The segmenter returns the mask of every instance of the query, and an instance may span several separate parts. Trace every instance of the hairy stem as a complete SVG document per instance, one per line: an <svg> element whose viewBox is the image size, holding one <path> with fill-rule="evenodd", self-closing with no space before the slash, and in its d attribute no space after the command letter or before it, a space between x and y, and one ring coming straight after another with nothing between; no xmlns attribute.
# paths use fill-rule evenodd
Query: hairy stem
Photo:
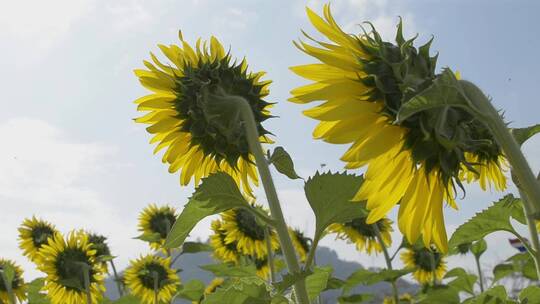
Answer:
<svg viewBox="0 0 540 304"><path fill-rule="evenodd" d="M305 268L307 269L311 267L315 260L316 249L317 249L319 241L321 237L317 232L316 235L315 234L314 239L307 257L305 263Z"/></svg>
<svg viewBox="0 0 540 304"><path fill-rule="evenodd" d="M479 280L480 290L483 294L484 290L484 282L482 270L481 271L480 257L475 256L475 259L478 273L479 277Z"/></svg>
<svg viewBox="0 0 540 304"><path fill-rule="evenodd" d="M390 256L387 249L386 245L382 237L379 229L376 223L371 226L375 232L376 237L382 249L388 270L393 270L391 257ZM391 282L394 300L396 304L399 303L399 292L396 284L396 280L394 278Z"/></svg>
<svg viewBox="0 0 540 304"><path fill-rule="evenodd" d="M530 204L526 202L528 199L523 191L518 187L519 192L523 203L523 208L526 216L527 224L529 229L531 240L532 246L534 250L529 250L529 252L532 256L535 262L536 269L538 278L540 279L540 242L535 218L534 218L530 209Z"/></svg>
<svg viewBox="0 0 540 304"><path fill-rule="evenodd" d="M254 157L270 208L271 214L275 222L275 227L289 271L294 274L302 272L294 249L283 214L280 204L275 186L272 179L269 167L259 141L259 135L251 107L246 100L241 97L235 97L231 96L234 100L242 118L246 132L249 148ZM309 304L309 299L305 284L305 280L299 280L294 285L296 298L299 304Z"/></svg>

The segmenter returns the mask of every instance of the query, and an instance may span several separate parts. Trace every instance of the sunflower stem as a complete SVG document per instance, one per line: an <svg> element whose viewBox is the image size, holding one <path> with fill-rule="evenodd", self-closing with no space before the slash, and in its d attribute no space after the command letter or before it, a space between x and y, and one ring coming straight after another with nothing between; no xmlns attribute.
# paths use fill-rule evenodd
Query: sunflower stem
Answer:
<svg viewBox="0 0 540 304"><path fill-rule="evenodd" d="M265 239L267 248L267 252L268 266L270 270L270 283L272 283L273 284L276 280L275 273L274 260L272 248L271 243L269 228L267 227L265 230Z"/></svg>
<svg viewBox="0 0 540 304"><path fill-rule="evenodd" d="M121 281L118 274L113 260L112 259L110 260L111 268L112 268L115 280L119 294L120 297L124 296L123 295L123 289L121 283Z"/></svg>
<svg viewBox="0 0 540 304"><path fill-rule="evenodd" d="M9 280L3 270L3 269L0 268L0 271L1 277L4 283L5 288L8 295L9 300L11 304L16 304L16 300L12 287L12 281Z"/></svg>
<svg viewBox="0 0 540 304"><path fill-rule="evenodd" d="M308 269L309 269L315 261L316 250L318 246L319 241L321 237L318 233L314 236L314 239L310 250L307 259L306 257L305 268Z"/></svg>
<svg viewBox="0 0 540 304"><path fill-rule="evenodd" d="M475 255L475 260L479 277L479 284L481 293L485 292L484 291L484 282L483 275L480 262L480 257Z"/></svg>
<svg viewBox="0 0 540 304"><path fill-rule="evenodd" d="M434 253L432 249L430 249L429 252L430 252L429 257L430 255L430 262L432 271L431 272L432 278L432 282L433 286L437 286L438 284L438 282L436 272L436 265Z"/></svg>
<svg viewBox="0 0 540 304"><path fill-rule="evenodd" d="M392 260L389 254L385 243L383 239L377 224L370 225L373 229L375 233L376 238L380 245L381 246L388 270L393 270L392 261ZM399 303L399 292L396 284L396 280L394 278L391 282L394 299L395 303Z"/></svg>
<svg viewBox="0 0 540 304"><path fill-rule="evenodd" d="M158 274L156 271L152 271L152 275L154 283L153 290L154 288L154 304L160 304L158 303L159 297L158 298L159 293L159 281L158 283L159 278Z"/></svg>
<svg viewBox="0 0 540 304"><path fill-rule="evenodd" d="M92 304L92 299L90 287L90 266L87 264L83 264L82 267L84 279L84 285L86 296L86 300L87 304Z"/></svg>
<svg viewBox="0 0 540 304"><path fill-rule="evenodd" d="M536 225L536 221L530 208L530 204L526 202L528 199L526 195L518 185L518 189L523 203L523 207L526 217L527 224L529 229L531 238L532 246L534 250L529 249L529 254L532 256L535 263L537 275L540 281L540 242L538 232Z"/></svg>
<svg viewBox="0 0 540 304"><path fill-rule="evenodd" d="M301 273L301 268L294 249L283 214L278 197L276 189L271 176L270 170L263 151L259 141L259 136L252 109L246 100L239 96L229 96L235 101L235 105L239 111L245 127L249 147L254 156L269 205L271 214L275 221L275 227L288 268L291 273L296 274ZM297 299L297 303L302 304L310 304L306 288L305 280L299 280L294 284L295 294Z"/></svg>

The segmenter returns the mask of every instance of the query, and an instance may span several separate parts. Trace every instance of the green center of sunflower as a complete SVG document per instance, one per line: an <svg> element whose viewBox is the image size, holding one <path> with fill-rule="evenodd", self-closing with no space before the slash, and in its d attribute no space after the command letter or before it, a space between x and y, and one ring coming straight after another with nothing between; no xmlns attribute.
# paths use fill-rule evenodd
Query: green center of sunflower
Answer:
<svg viewBox="0 0 540 304"><path fill-rule="evenodd" d="M34 247L39 249L42 245L47 244L47 242L48 238L53 236L54 234L54 229L49 226L45 224L40 224L32 229L32 240Z"/></svg>
<svg viewBox="0 0 540 304"><path fill-rule="evenodd" d="M174 214L170 212L158 212L151 216L150 223L150 227L152 231L159 234L162 239L166 238L168 233L172 227L172 226L176 220L176 218Z"/></svg>
<svg viewBox="0 0 540 304"><path fill-rule="evenodd" d="M13 279L11 283L11 288L14 290L18 289L22 284L22 279L18 273L15 273L15 277ZM0 291L3 292L7 292L7 288L5 284L4 280L0 275ZM5 266L2 264L0 264L0 271L4 271L3 270ZM9 266L13 267L12 265Z"/></svg>
<svg viewBox="0 0 540 304"><path fill-rule="evenodd" d="M222 112L227 111L220 108L220 98L215 98L215 94L221 94L239 96L245 99L250 105L254 115L260 136L270 133L260 124L271 116L262 111L270 104L262 99L264 85L258 84L254 76L247 74L240 64L232 63L229 55L222 59L206 62L200 61L195 65L188 64L184 68L184 76L178 79L176 89L178 97L175 103L175 108L178 113L178 117L184 121L180 127L182 131L190 133L192 137L191 145L200 146L205 155L213 156L218 161L225 159L232 167L236 167L237 160L241 157L247 160L249 150L246 135L243 127L240 122L228 121L226 130L222 129L224 122L209 113L211 108L218 109Z"/></svg>
<svg viewBox="0 0 540 304"><path fill-rule="evenodd" d="M302 232L298 230L294 230L294 233L297 240L300 245L305 252L309 252L310 246L310 244L309 246L310 239L304 236L303 232Z"/></svg>
<svg viewBox="0 0 540 304"><path fill-rule="evenodd" d="M166 269L160 264L155 262L150 262L145 264L139 272L138 277L141 283L145 288L154 290L155 279L157 279L159 289L168 284L168 273Z"/></svg>
<svg viewBox="0 0 540 304"><path fill-rule="evenodd" d="M255 216L247 210L243 209L237 209L235 212L235 217L238 228L240 231L252 239L257 240L265 240L265 228L257 223Z"/></svg>
<svg viewBox="0 0 540 304"><path fill-rule="evenodd" d="M79 248L68 248L58 254L55 265L57 274L59 278L59 283L66 287L68 289L80 291L85 291L85 268L88 268L88 272L91 283L95 281L93 277L94 271L92 267L92 264L86 252Z"/></svg>
<svg viewBox="0 0 540 304"><path fill-rule="evenodd" d="M99 235L95 234L89 234L88 239L91 244L92 242L92 249L97 251L96 252L96 257L110 256L111 254L110 249L107 244L106 242L107 238L104 236Z"/></svg>
<svg viewBox="0 0 540 304"><path fill-rule="evenodd" d="M415 114L400 123L401 126L407 129L404 145L411 152L415 162L425 164L426 172L439 171L445 184L455 182L461 187L458 177L462 164L472 169L465 158L466 151L479 156L481 160L496 160L502 151L484 124L479 121L463 109L454 107L440 107ZM402 28L400 22L396 39L397 45L383 41L377 32L373 29L373 37L369 36L358 40L360 45L365 52L370 55L369 59L359 58L367 75L361 79L365 86L372 88L366 95L369 101L384 101L384 107L381 114L389 117L390 122L396 121L398 113L402 105L432 85L440 75L435 74L437 56L429 57L431 41L416 49L413 45L414 38L406 42L402 36Z"/></svg>
<svg viewBox="0 0 540 304"><path fill-rule="evenodd" d="M383 220L379 220L374 224L367 224L366 221L367 217L359 217L361 218L356 218L349 222L345 223L345 226L350 227L356 231L361 235L367 238L373 239L376 238L376 233L374 228L373 225L377 225L378 229L382 232L386 230L386 228L384 225Z"/></svg>
<svg viewBox="0 0 540 304"><path fill-rule="evenodd" d="M414 262L417 267L423 270L431 272L435 270L439 267L442 260L442 256L439 252L427 249L428 248L414 249Z"/></svg>

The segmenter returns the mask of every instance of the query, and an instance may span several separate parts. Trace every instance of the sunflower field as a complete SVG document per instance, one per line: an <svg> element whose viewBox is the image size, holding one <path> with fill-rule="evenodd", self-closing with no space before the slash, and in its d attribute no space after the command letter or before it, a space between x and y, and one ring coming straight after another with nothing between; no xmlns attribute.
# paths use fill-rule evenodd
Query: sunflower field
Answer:
<svg viewBox="0 0 540 304"><path fill-rule="evenodd" d="M78 228L64 235L45 218L30 215L18 226L20 251L43 276L27 282L21 267L12 260L0 258L0 304L34 303L39 304L158 304L162 303L239 304L330 304L322 295L330 290L337 294L336 303L416 303L471 304L494 303L540 304L540 174L532 170L520 147L540 130L540 125L513 129L480 88L449 67L437 67L438 54L429 49L434 38L422 45L416 45L416 37L404 38L403 21L398 21L394 41L385 41L370 21L362 24L357 33L348 33L335 21L328 3L320 12L306 8L307 18L312 25L294 44L310 63L290 67L291 72L305 80L305 84L290 91L289 103L309 106L302 114L318 122L313 131L313 139L347 147L341 158L344 169L336 172L315 169L311 176L299 176L292 157L265 126L267 119L281 119L272 114L273 101L269 100L270 82L263 72L250 70L247 59L235 57L233 47L227 48L215 37L188 42L179 31L179 41L169 45L159 45L162 54L150 56L134 74L148 93L134 101L139 116L133 122L146 125L152 147L170 173L178 176L180 187L196 186L185 206L150 204L139 213L137 238L149 246L124 269L118 269L107 236ZM376 257L386 264L383 268L358 268L349 277L337 277L332 266L317 263L317 249L322 238L333 238L352 243L358 254ZM305 197L315 216L313 235L297 228L301 223L286 222L272 174L303 181ZM447 236L444 207L458 209L467 184L478 184L483 191L500 192L501 198L463 223ZM481 258L489 249L485 237L502 231L510 234L519 253L504 258L504 262L487 269ZM207 252L215 263L197 266L214 277L209 283L186 276L174 265L186 255ZM208 241L187 240L197 224L210 217ZM474 260L477 272L447 266L449 255ZM111 278L118 297L107 297L105 279ZM401 289L403 280L414 280L415 292ZM386 294L368 291L377 283L388 287ZM510 287L509 277L523 283L517 288ZM512 182L519 191L502 194ZM256 196L258 187L264 190L265 200ZM399 232L403 239L392 239L393 232ZM358 286L366 287L367 292L356 292ZM325 39L312 38L312 32ZM393 243L399 245L396 250L390 250Z"/></svg>

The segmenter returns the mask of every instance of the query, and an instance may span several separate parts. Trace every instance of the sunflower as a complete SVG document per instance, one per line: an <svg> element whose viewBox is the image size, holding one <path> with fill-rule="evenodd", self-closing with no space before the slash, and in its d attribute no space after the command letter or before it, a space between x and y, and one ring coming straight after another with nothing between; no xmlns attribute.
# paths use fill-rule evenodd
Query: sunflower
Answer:
<svg viewBox="0 0 540 304"><path fill-rule="evenodd" d="M223 232L225 236L225 244L231 244L236 243L237 250L242 254L245 255L253 256L260 259L266 257L268 253L265 235L265 231L267 227L257 222L255 215L247 209L241 208L235 208L221 214ZM270 241L272 250L276 250L279 249L279 243L276 234L273 230L270 230ZM263 209L260 207L256 206L255 208Z"/></svg>
<svg viewBox="0 0 540 304"><path fill-rule="evenodd" d="M125 282L132 292L132 294L142 299L142 303L154 304L155 294L154 286L157 283L157 295L159 303L169 303L177 290L177 285L181 282L175 271L170 266L170 258L164 258L152 255L146 255L130 262L130 266L125 272ZM157 282L155 281L157 276Z"/></svg>
<svg viewBox="0 0 540 304"><path fill-rule="evenodd" d="M148 241L151 248L155 250L162 249L169 232L176 220L176 210L170 206L163 206L159 207L154 204L150 204L147 208L143 209L139 217L138 230L144 234L142 235L152 236L156 237L150 237Z"/></svg>
<svg viewBox="0 0 540 304"><path fill-rule="evenodd" d="M414 303L413 298L410 294L406 293L399 296L399 303L397 304L410 304ZM393 297L385 297L383 301L383 304L396 304Z"/></svg>
<svg viewBox="0 0 540 304"><path fill-rule="evenodd" d="M217 288L221 287L225 281L223 278L217 277L218 278L214 278L206 287L204 291L204 293L201 297L199 301L193 301L192 304L199 304L203 301L205 297L215 292Z"/></svg>
<svg viewBox="0 0 540 304"><path fill-rule="evenodd" d="M291 67L292 71L314 83L294 89L290 101L301 104L319 101L324 102L305 111L305 115L320 121L313 133L313 137L335 144L349 144L349 148L341 158L349 169L367 166L364 182L353 201L367 201L367 208L370 212L367 221L371 225L383 217L399 202L398 227L412 244L422 235L425 246L429 246L433 243L445 253L448 249L443 214L443 201L457 209L454 199L457 187L462 188L461 179L479 180L481 185L494 184L497 189L505 189L506 179L503 172L506 163L501 149L485 126L464 110L450 107L433 109L415 114L405 119L397 118L402 105L430 86L441 76L456 77L448 70L439 75L434 74L437 56L429 57L429 50L431 41L417 49L413 45L414 38L405 42L400 22L396 38L397 45L383 41L376 30L358 35L346 34L336 23L327 4L324 8L324 19L307 8L308 16L315 28L331 42L319 42L308 36L316 45L303 42L295 43L299 49L320 61L320 63Z"/></svg>
<svg viewBox="0 0 540 304"><path fill-rule="evenodd" d="M13 278L11 282L11 288L13 293L18 301L22 303L26 298L26 286L23 277L23 272L22 268L10 260L0 258L0 271L7 267L9 267L13 269L15 273ZM0 303L9 303L9 297L5 283L4 279L0 275Z"/></svg>
<svg viewBox="0 0 540 304"><path fill-rule="evenodd" d="M434 277L438 282L442 279L447 269L445 260L442 254L434 248L429 249L427 248L409 248L401 254L401 259L406 268L415 269L413 276L420 284L428 284L434 281Z"/></svg>
<svg viewBox="0 0 540 304"><path fill-rule="evenodd" d="M301 262L305 262L306 259L310 249L310 244L311 240L308 238L304 236L303 232L299 231L301 230L289 228L289 234L290 234L293 245L299 257Z"/></svg>
<svg viewBox="0 0 540 304"><path fill-rule="evenodd" d="M39 258L38 251L44 244L47 244L48 239L53 236L57 231L54 225L53 225L34 216L30 219L26 218L18 229L19 233L19 246L23 251L23 255L24 255L34 262L37 262L36 259Z"/></svg>
<svg viewBox="0 0 540 304"><path fill-rule="evenodd" d="M89 242L87 234L80 230L70 232L65 239L61 234L57 233L39 250L40 259L39 257L38 269L47 274L43 289L47 290L47 294L52 304L73 304L86 303L87 295L85 285L86 267L88 272L90 283L89 287L92 303L99 303L105 290L104 281L104 270L101 263L96 260L96 250L92 248L92 244Z"/></svg>
<svg viewBox="0 0 540 304"><path fill-rule="evenodd" d="M107 243L107 237L93 233L87 233L88 237L88 240L91 244L91 248L96 251L95 257L98 262L102 263L102 267L103 267L107 273L108 271L107 261L112 258L110 249Z"/></svg>
<svg viewBox="0 0 540 304"><path fill-rule="evenodd" d="M262 258L257 258L251 257L252 260L255 265L256 269L256 272L257 276L263 279L268 279L270 275L270 268L268 258L268 256L266 256Z"/></svg>
<svg viewBox="0 0 540 304"><path fill-rule="evenodd" d="M348 241L355 244L358 251L364 251L370 254L374 251L377 252L382 252L383 249L377 239L375 230L373 225L376 225L380 232L382 239L386 246L390 246L392 241L391 237L392 227L392 221L387 218L383 218L372 224L366 223L367 217L359 217L343 224L339 223L332 224L329 228L329 231L337 234L337 237Z"/></svg>
<svg viewBox="0 0 540 304"><path fill-rule="evenodd" d="M166 148L162 161L168 164L170 174L180 170L180 183L185 186L193 179L196 186L201 178L218 171L223 171L231 175L247 194L252 194L251 184L258 184L254 158L249 152L247 138L242 125L236 121L229 121L221 124L212 111L218 109L222 115L226 110L216 94L223 96L240 96L250 104L257 123L261 143L271 143L266 135L270 133L262 127L262 122L271 117L268 110L271 104L263 100L268 94L268 85L271 81L261 81L264 72L253 73L247 72L247 63L244 59L239 63L233 60L230 54L225 52L223 47L215 37L211 37L209 43L198 40L194 50L179 34L181 45L158 45L162 51L172 64L163 64L151 53L152 62L144 61L147 70L134 70L142 85L154 93L135 100L139 111L150 112L135 121L152 125L146 129L153 137L150 142L158 144L153 153Z"/></svg>
<svg viewBox="0 0 540 304"><path fill-rule="evenodd" d="M213 249L213 256L217 259L225 262L229 262L238 263L239 258L241 254L238 251L237 246L237 242L232 242L226 243L225 240L226 236L225 232L222 227L222 221L218 220L214 220L211 225L211 229L215 232L210 236L210 244Z"/></svg>

